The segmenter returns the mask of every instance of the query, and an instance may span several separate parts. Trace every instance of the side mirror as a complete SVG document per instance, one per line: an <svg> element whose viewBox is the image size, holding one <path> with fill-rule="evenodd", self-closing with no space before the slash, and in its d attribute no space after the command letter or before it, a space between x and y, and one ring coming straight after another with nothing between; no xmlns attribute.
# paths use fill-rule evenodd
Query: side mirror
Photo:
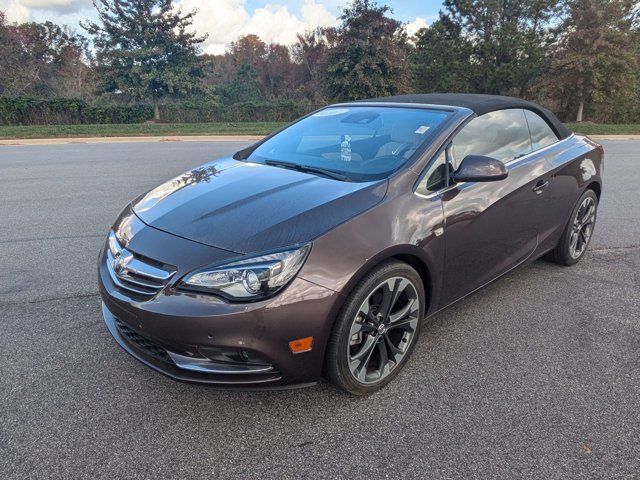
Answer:
<svg viewBox="0 0 640 480"><path fill-rule="evenodd" d="M455 182L486 182L504 180L508 175L508 171L503 162L490 157L475 155L468 155L462 161L458 169L451 174L451 179Z"/></svg>

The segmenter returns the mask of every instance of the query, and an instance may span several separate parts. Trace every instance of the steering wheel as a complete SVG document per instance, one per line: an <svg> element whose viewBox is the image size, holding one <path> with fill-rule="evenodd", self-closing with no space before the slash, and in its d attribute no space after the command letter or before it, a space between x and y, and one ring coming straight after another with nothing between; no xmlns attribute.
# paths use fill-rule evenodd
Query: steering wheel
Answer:
<svg viewBox="0 0 640 480"><path fill-rule="evenodd" d="M404 154L413 148L414 148L414 144L412 143L407 143L402 147L398 148L394 155L400 158L403 158Z"/></svg>

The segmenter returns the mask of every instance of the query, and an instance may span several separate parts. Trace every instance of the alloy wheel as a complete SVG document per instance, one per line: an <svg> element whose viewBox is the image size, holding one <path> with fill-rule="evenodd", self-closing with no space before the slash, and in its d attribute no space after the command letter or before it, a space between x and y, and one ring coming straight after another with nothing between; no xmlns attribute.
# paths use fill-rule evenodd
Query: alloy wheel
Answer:
<svg viewBox="0 0 640 480"><path fill-rule="evenodd" d="M372 290L361 305L351 325L347 350L347 358L350 372L357 381L363 384L375 384L387 377L404 359L412 342L419 322L420 302L416 287L408 278L396 276L384 281Z"/></svg>
<svg viewBox="0 0 640 480"><path fill-rule="evenodd" d="M569 253L573 259L577 259L583 254L587 247L592 234L596 216L596 201L591 197L587 196L577 210L571 230L569 244Z"/></svg>

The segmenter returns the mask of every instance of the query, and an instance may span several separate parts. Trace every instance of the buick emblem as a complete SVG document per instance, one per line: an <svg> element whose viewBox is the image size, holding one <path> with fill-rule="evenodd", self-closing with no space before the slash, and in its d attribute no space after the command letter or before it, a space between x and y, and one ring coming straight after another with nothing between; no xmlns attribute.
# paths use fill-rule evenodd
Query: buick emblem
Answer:
<svg viewBox="0 0 640 480"><path fill-rule="evenodd" d="M114 256L112 264L113 269L116 274L121 274L132 257L131 255L123 256L120 252Z"/></svg>

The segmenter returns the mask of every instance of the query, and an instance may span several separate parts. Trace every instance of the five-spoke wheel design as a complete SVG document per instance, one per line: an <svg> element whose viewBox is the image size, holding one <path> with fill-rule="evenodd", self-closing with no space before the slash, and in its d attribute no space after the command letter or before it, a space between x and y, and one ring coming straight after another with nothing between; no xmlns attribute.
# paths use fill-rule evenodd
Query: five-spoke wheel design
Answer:
<svg viewBox="0 0 640 480"><path fill-rule="evenodd" d="M412 341L419 320L420 302L415 285L408 278L392 277L376 286L362 303L359 310L352 323L349 335L350 340L347 350L349 369L356 380L364 384L376 383L390 374L405 356Z"/></svg>
<svg viewBox="0 0 640 480"><path fill-rule="evenodd" d="M571 230L569 245L569 253L573 259L578 259L583 254L587 247L592 234L596 216L596 202L592 196L587 196L580 205L576 213Z"/></svg>

